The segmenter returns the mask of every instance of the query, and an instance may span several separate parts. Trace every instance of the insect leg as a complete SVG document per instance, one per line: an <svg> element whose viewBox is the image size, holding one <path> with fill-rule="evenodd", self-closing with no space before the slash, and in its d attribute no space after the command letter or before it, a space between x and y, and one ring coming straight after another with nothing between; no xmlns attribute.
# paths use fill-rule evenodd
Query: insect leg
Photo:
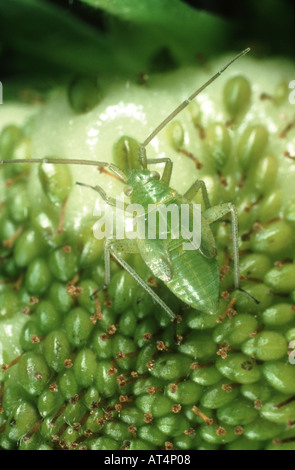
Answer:
<svg viewBox="0 0 295 470"><path fill-rule="evenodd" d="M173 165L173 163L170 158L164 157L165 158L151 159L147 159L145 146L142 143L139 148L139 161L143 169L147 169L148 164L152 164L165 163L163 174L161 179L168 185L169 185L171 177Z"/></svg>
<svg viewBox="0 0 295 470"><path fill-rule="evenodd" d="M146 150L145 146L141 144L139 148L139 162L143 168L143 169L147 169L147 161Z"/></svg>
<svg viewBox="0 0 295 470"><path fill-rule="evenodd" d="M123 204L118 206L117 204L117 200L114 198L107 195L103 189L103 188L97 185L96 186L92 186L81 182L76 182L76 184L85 187L87 187L99 193L103 200L109 205L113 207L117 207L122 210L124 210L128 212L128 204L124 203Z"/></svg>
<svg viewBox="0 0 295 470"><path fill-rule="evenodd" d="M172 320L176 320L177 316L166 304L136 272L118 253L119 250L123 252L131 252L129 251L134 245L129 243L133 240L120 240L118 244L116 240L110 240L105 242L105 286L109 285L110 279L110 254L135 280L166 312L172 319ZM126 241L126 250L124 246ZM134 250L136 249L134 246ZM135 253L135 251L132 252Z"/></svg>
<svg viewBox="0 0 295 470"><path fill-rule="evenodd" d="M234 282L235 288L241 291L257 304L259 304L259 302L247 292L243 289L240 286L239 261L238 231L238 219L237 212L235 206L231 203L224 203L219 205L214 206L206 210L203 214L206 218L210 224L220 219L226 215L226 214L231 213L232 221L232 241L233 245L234 267Z"/></svg>
<svg viewBox="0 0 295 470"><path fill-rule="evenodd" d="M207 209L203 214L210 224L220 219L226 215L226 214L231 213L232 221L232 241L233 245L234 267L234 280L235 288L239 288L239 282L240 284L239 275L239 258L238 235L238 219L236 210L235 206L231 203L222 203L224 204L217 205Z"/></svg>
<svg viewBox="0 0 295 470"><path fill-rule="evenodd" d="M152 164L165 163L165 164L161 180L168 185L170 184L171 174L172 176L173 163L170 158L165 157L163 158L147 159L147 164Z"/></svg>
<svg viewBox="0 0 295 470"><path fill-rule="evenodd" d="M183 196L190 201L194 198L198 191L201 189L204 203L205 204L205 208L206 210L210 208L211 206L209 199L208 193L205 182L202 180L196 180Z"/></svg>
<svg viewBox="0 0 295 470"><path fill-rule="evenodd" d="M80 182L76 182L77 185L90 188L99 193L102 198L108 205L112 206L116 206L116 199L111 197L106 194L102 187L98 186L99 185L93 186Z"/></svg>
<svg viewBox="0 0 295 470"><path fill-rule="evenodd" d="M111 252L110 249L110 245L116 244L117 250L125 253L136 254L139 252L137 247L136 240L123 239L125 240L106 240L104 247L104 257L105 277L104 284L97 289L91 294L91 298L94 298L96 294L102 290L106 290L110 282L111 277L110 262L110 256Z"/></svg>

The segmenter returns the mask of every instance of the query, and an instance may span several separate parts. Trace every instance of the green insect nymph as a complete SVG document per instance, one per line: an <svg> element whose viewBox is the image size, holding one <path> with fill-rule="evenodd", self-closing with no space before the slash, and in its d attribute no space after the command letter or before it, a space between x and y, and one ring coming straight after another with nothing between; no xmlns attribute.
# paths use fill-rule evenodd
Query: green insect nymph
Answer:
<svg viewBox="0 0 295 470"><path fill-rule="evenodd" d="M97 166L112 173L126 185L125 194L130 197L131 204L143 206L144 213L144 225L147 226L150 205L169 207L173 206L180 212L182 206L186 204L190 218L189 231L192 227L191 220L194 205L192 201L197 193L201 190L205 210L201 213L200 222L200 243L197 249L184 250L184 244L188 239L181 234L177 239L172 236L173 226L172 216L167 222L166 237L161 237L159 232L153 237L144 237L119 239L113 238L106 240L104 246L105 274L105 280L103 288L107 288L110 282L110 260L111 256L136 280L167 313L173 321L178 317L155 292L120 255L120 253L135 253L139 254L154 276L164 282L171 292L188 305L195 309L208 314L216 313L218 306L220 282L215 241L210 225L221 219L227 214L231 214L234 267L234 280L235 288L243 291L239 285L238 224L236 209L232 203L227 203L211 206L205 183L201 180L196 180L183 195L177 193L170 185L173 163L168 157L148 159L146 155L146 147L157 134L200 93L236 60L250 51L249 47L236 56L219 71L174 110L149 136L138 148L139 155L136 168L125 167L124 171L115 164L90 160L57 159L53 158L3 161L1 163L21 163L80 164ZM82 186L86 186L96 191L109 206L116 206L116 199L108 196L101 186L90 186L81 182L77 182ZM161 163L165 165L161 176L157 172L149 170L147 166Z"/></svg>
<svg viewBox="0 0 295 470"><path fill-rule="evenodd" d="M176 239L171 238L173 219L167 220L166 227L165 239L159 239L159 228L157 231L158 237L153 239L149 238L133 240L134 251L138 251L154 276L163 281L174 294L187 304L196 309L211 314L215 313L218 307L219 289L219 271L216 258L215 242L205 210L201 216L201 244L199 249L186 250L182 247L185 241L181 235ZM208 198L204 181L197 181L185 195L180 195L169 186L169 177L158 179L157 173L146 170L131 170L127 180L128 192L132 205L140 202L144 209L145 214L149 215L149 207L154 204L156 208L161 204L167 207L175 207L179 214L183 205L188 205L191 218L192 215L192 205L191 201L200 187L203 192L207 207L209 208ZM172 162L168 160L165 164L172 168ZM132 240L128 240L128 246L130 250ZM149 218L145 216L146 226Z"/></svg>

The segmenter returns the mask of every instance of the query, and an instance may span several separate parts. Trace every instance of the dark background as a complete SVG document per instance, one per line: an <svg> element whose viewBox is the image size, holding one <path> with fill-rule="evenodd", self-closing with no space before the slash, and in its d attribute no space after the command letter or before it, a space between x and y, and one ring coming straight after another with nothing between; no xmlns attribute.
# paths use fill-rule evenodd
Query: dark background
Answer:
<svg viewBox="0 0 295 470"><path fill-rule="evenodd" d="M57 20L44 13L40 20L35 10L30 8L31 0L23 1L20 9L20 0L0 0L0 80L15 83L28 81L49 88L54 78L57 82L69 73L76 73L80 70L96 73L100 64L96 64L99 49L102 63L107 63L108 58L118 45L113 42L114 30L110 27L115 23L117 29L131 32L133 27L138 30L138 25L129 24L98 9L94 9L78 0L38 0L39 4L54 6L57 13ZM246 43L257 57L281 55L294 59L295 44L294 23L294 0L181 0L194 9L206 10L227 19L230 26L227 38L218 51L218 40L211 49L217 54L223 50L230 49L240 50ZM48 36L57 36L55 49L43 46L43 38ZM168 56L166 58L164 49L164 56L160 56L160 62L168 67L180 65ZM126 46L125 51L126 56L134 54L133 48ZM85 53L76 54L77 46L80 47L83 42ZM159 52L164 43L164 38L159 37ZM205 47L205 41L199 41L197 48ZM186 51L185 35L181 46ZM99 47L104 39L107 47ZM64 28L63 16L68 19ZM201 55L203 49L197 50ZM71 26L71 18L75 20ZM150 72L148 66L145 71ZM135 74L141 70L134 70Z"/></svg>
<svg viewBox="0 0 295 470"><path fill-rule="evenodd" d="M236 23L237 28L236 33L237 35L259 40L267 44L271 44L273 52L279 51L288 55L295 54L295 0L182 0L182 2L196 9L204 10L231 20ZM81 18L87 23L106 31L107 27L104 13L98 10L95 13L92 8L75 0L49 0L49 2L65 9L70 10L72 14ZM279 32L276 38L270 31Z"/></svg>

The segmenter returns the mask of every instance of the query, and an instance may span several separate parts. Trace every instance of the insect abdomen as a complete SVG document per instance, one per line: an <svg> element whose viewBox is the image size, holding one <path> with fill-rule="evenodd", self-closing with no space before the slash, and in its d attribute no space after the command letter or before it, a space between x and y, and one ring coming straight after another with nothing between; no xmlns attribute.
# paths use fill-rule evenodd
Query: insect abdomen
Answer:
<svg viewBox="0 0 295 470"><path fill-rule="evenodd" d="M173 276L171 280L165 283L175 295L187 304L196 309L209 314L215 314L218 308L219 288L219 271L216 257L210 259L206 258L198 251L189 250L184 251L182 247L183 239L169 242L169 251L171 258L173 269Z"/></svg>

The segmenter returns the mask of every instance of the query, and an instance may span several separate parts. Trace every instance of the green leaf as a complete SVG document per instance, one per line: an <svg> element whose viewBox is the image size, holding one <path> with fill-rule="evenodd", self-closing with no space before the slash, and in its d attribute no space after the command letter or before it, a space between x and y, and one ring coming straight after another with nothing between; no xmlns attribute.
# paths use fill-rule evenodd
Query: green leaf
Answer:
<svg viewBox="0 0 295 470"><path fill-rule="evenodd" d="M103 34L78 19L68 11L55 6L42 0L11 0L4 2L0 2L0 40L7 48L7 52L4 56L6 64L8 63L23 74L26 72L31 74L35 73L39 74L49 72L57 73L61 70L71 72L98 73L101 69L103 63L103 68L110 68L113 64L112 52L109 44Z"/></svg>
<svg viewBox="0 0 295 470"><path fill-rule="evenodd" d="M196 62L196 54L201 53L207 56L217 53L230 44L229 38L231 29L230 22L222 18L203 11L199 11L190 7L178 0L79 0L96 8L102 9L112 18L110 23L112 34L115 39L114 43L118 43L118 49L122 59L122 51L126 61L132 62L131 56L136 57L139 66L143 58L151 57L158 52L160 61L162 51L170 52L177 63Z"/></svg>
<svg viewBox="0 0 295 470"><path fill-rule="evenodd" d="M200 23L201 19L214 18L214 16L194 9L181 2L180 0L142 0L138 1L130 0L81 0L82 2L87 3L94 7L103 9L109 13L119 17L122 19L142 24L152 23L160 25L173 23L175 25L185 25L185 29L198 29L196 22ZM219 21L216 17L214 21L218 22ZM164 12L166 16L162 16ZM204 30L206 25L203 25Z"/></svg>

